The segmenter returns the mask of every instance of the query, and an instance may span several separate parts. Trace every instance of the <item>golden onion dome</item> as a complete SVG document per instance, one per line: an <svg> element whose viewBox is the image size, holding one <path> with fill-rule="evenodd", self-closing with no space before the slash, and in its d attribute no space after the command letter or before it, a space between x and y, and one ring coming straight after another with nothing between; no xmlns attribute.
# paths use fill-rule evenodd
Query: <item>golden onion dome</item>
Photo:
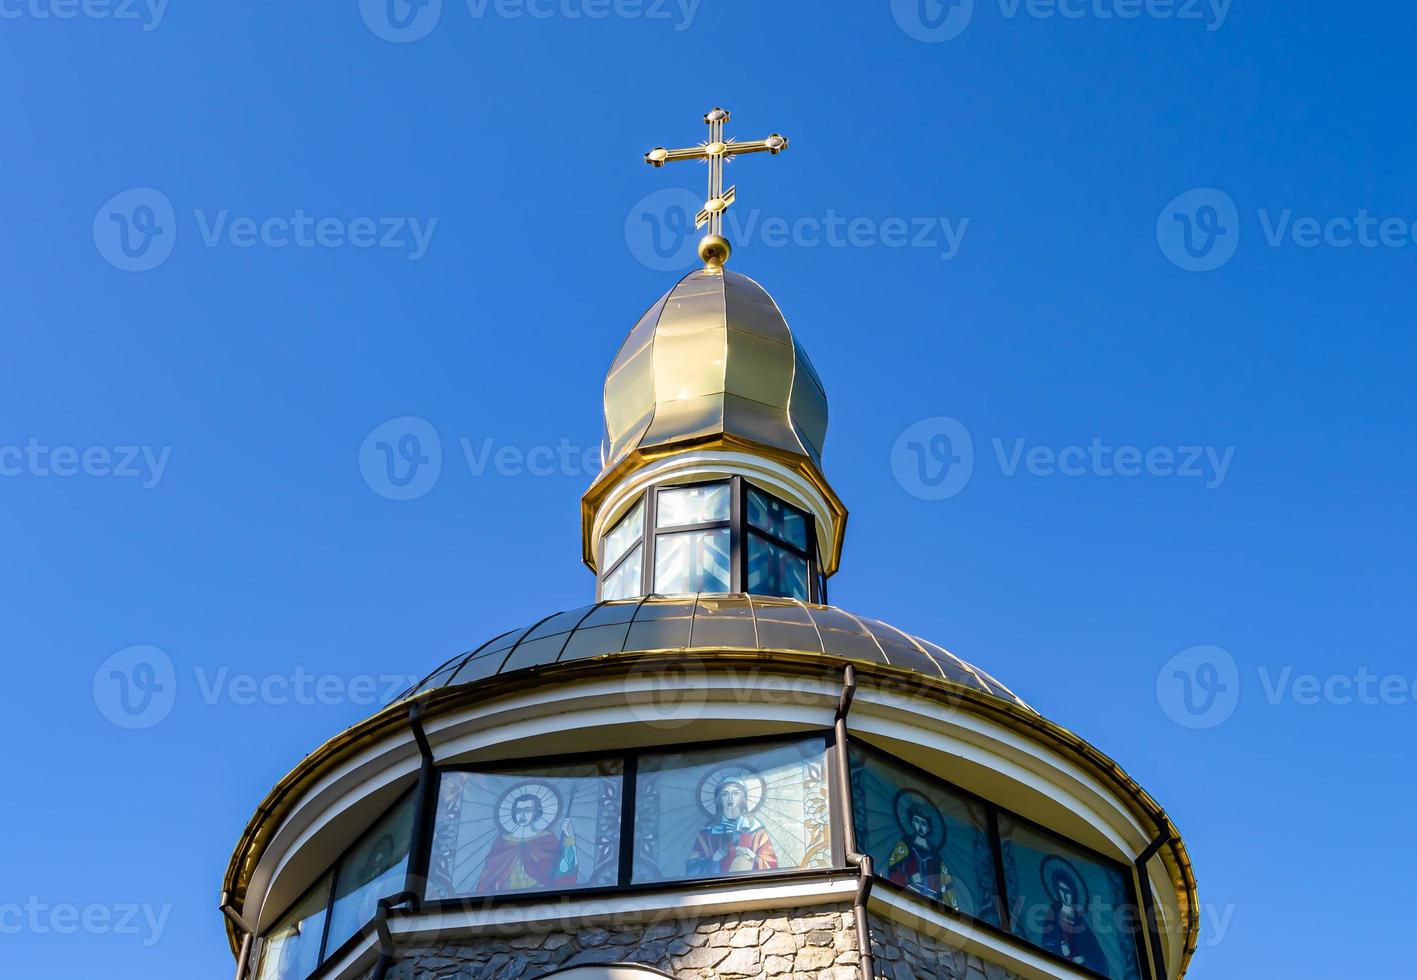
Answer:
<svg viewBox="0 0 1417 980"><path fill-rule="evenodd" d="M846 512L820 470L828 417L826 392L808 357L769 293L754 280L717 265L691 271L647 310L620 347L607 376L604 389L605 439L602 470L583 499L585 561L595 568L593 525L601 503L618 482L650 462L685 450L724 449L755 454L797 471L815 488L831 513L832 540L824 543L823 565L829 575L835 569Z"/></svg>

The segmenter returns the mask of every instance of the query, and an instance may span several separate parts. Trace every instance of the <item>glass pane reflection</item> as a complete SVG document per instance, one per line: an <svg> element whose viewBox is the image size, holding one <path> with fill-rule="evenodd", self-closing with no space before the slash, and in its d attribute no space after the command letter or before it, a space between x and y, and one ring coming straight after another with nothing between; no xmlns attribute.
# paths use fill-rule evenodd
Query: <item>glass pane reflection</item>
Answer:
<svg viewBox="0 0 1417 980"><path fill-rule="evenodd" d="M699 592L728 592L730 587L730 531L727 527L704 531L683 532L658 535L656 542L654 592L661 594L683 594Z"/></svg>
<svg viewBox="0 0 1417 980"><path fill-rule="evenodd" d="M748 536L748 576L747 589L749 593L795 598L805 601L809 598L809 587L808 562L784 548L750 532Z"/></svg>
<svg viewBox="0 0 1417 980"><path fill-rule="evenodd" d="M337 872L336 891L331 917L327 953L336 949L376 915L378 899L397 894L403 889L412 830L414 802L411 794L366 834L341 862Z"/></svg>
<svg viewBox="0 0 1417 980"><path fill-rule="evenodd" d="M627 598L641 594L642 570L642 546L637 544L632 552L604 581L602 588L602 600L615 600Z"/></svg>
<svg viewBox="0 0 1417 980"><path fill-rule="evenodd" d="M330 892L330 877L328 873L267 935L262 943L260 964L257 973L257 980L303 980L318 966Z"/></svg>
<svg viewBox="0 0 1417 980"><path fill-rule="evenodd" d="M616 525L605 537L602 561L602 567L609 568L635 543L640 540L643 532L643 498Z"/></svg>
<svg viewBox="0 0 1417 980"><path fill-rule="evenodd" d="M780 500L749 486L747 492L747 516L750 524L805 551L808 545L806 515Z"/></svg>
<svg viewBox="0 0 1417 980"><path fill-rule="evenodd" d="M656 525L661 528L683 526L729 520L729 485L724 483L699 486L666 489L659 492L656 505Z"/></svg>

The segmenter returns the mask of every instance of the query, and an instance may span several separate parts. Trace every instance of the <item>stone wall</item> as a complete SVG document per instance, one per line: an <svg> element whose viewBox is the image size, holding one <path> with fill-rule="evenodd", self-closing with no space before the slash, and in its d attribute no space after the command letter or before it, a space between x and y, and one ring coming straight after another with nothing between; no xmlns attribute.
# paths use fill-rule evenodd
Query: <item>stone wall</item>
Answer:
<svg viewBox="0 0 1417 980"><path fill-rule="evenodd" d="M684 980L858 980L859 955L853 917L849 907L755 913L740 917L720 915L604 928L587 927L573 933L555 931L464 941L434 948L410 949L389 972L389 980L529 980L563 968L604 963L632 963L660 969Z"/></svg>
<svg viewBox="0 0 1417 980"><path fill-rule="evenodd" d="M877 916L872 916L870 925L872 950L875 958L875 971L879 980L1018 980L1014 974L954 947L944 941L925 936L908 927Z"/></svg>
<svg viewBox="0 0 1417 980"><path fill-rule="evenodd" d="M530 980L569 967L609 963L631 963L659 969L684 980L859 980L859 954L854 918L849 906L756 913L741 917L720 915L581 929L575 932L543 931L460 941L443 945L408 949L388 974L388 980ZM877 975L881 980L1017 980L1009 972L907 928L873 916L871 928Z"/></svg>

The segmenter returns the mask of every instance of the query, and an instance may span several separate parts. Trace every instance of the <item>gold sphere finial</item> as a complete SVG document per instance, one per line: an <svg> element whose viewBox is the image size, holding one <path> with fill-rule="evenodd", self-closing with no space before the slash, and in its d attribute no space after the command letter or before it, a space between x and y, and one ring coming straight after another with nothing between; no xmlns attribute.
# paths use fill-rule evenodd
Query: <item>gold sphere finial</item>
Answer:
<svg viewBox="0 0 1417 980"><path fill-rule="evenodd" d="M722 268L728 260L732 250L730 242L724 236L711 234L706 236L698 243L698 254L708 268Z"/></svg>

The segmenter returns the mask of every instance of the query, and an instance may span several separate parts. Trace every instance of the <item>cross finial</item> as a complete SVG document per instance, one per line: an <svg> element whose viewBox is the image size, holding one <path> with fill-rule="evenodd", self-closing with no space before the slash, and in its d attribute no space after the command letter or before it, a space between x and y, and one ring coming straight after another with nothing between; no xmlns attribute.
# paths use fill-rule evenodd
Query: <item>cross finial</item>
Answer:
<svg viewBox="0 0 1417 980"><path fill-rule="evenodd" d="M655 148L644 155L646 162L656 167L662 167L668 162L683 160L705 160L708 165L708 196L704 207L696 217L696 227L708 226L708 232L699 244L699 255L709 267L720 267L726 263L732 248L722 233L722 214L736 199L736 186L723 190L723 166L734 157L749 153L768 152L776 156L788 147L787 137L774 133L765 139L741 143L724 139L724 127L731 117L726 109L715 107L703 117L709 128L709 140L695 147L680 149Z"/></svg>

